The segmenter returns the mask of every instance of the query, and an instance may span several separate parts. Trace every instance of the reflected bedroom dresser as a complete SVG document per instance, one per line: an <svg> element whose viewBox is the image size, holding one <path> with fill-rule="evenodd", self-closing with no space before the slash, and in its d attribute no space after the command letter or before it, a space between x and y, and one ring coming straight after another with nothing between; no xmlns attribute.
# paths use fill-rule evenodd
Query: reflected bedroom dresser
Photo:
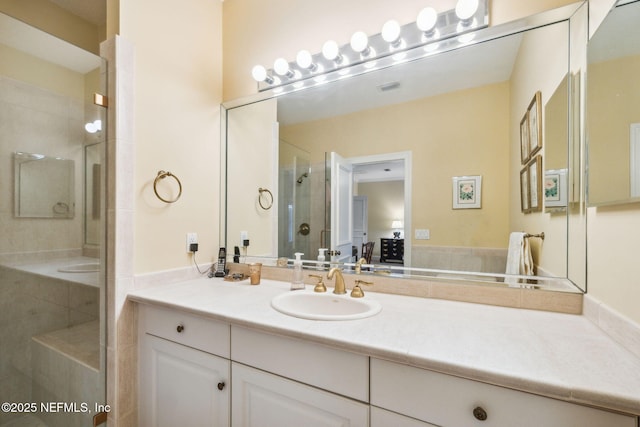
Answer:
<svg viewBox="0 0 640 427"><path fill-rule="evenodd" d="M381 243L380 262L398 263L403 264L404 262L404 239L385 238L381 238Z"/></svg>

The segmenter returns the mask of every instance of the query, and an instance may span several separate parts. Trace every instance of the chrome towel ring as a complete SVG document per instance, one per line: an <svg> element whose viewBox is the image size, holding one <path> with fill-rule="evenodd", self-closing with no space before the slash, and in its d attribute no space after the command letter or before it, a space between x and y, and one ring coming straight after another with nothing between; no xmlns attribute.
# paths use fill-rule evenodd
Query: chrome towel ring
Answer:
<svg viewBox="0 0 640 427"><path fill-rule="evenodd" d="M269 210L272 207L273 203L273 195L270 190L269 190L265 188L259 188L258 191L259 192L258 201L261 208L265 210ZM266 198L266 207L263 203L262 199L263 193L267 193L269 197L270 198Z"/></svg>
<svg viewBox="0 0 640 427"><path fill-rule="evenodd" d="M162 201L166 203L173 203L177 201L181 197L182 191L182 186L180 180L174 175L170 171L165 171L159 170L153 184L153 186L155 195ZM176 181L179 187L179 191L177 196L172 200L168 200L164 198L158 193L157 186L158 182L167 177L173 177Z"/></svg>

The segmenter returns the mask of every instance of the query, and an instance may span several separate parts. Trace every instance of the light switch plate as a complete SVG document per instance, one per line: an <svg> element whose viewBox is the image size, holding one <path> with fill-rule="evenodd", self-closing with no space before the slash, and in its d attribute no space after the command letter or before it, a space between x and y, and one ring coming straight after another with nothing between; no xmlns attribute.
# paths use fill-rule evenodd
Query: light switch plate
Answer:
<svg viewBox="0 0 640 427"><path fill-rule="evenodd" d="M418 240L429 240L430 238L430 230L428 229L416 229L415 232L415 239Z"/></svg>

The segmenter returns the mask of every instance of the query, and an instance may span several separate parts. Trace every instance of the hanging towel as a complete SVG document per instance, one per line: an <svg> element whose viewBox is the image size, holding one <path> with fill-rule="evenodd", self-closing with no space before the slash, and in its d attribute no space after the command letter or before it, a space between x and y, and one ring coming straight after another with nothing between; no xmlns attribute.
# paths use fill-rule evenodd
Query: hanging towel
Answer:
<svg viewBox="0 0 640 427"><path fill-rule="evenodd" d="M506 269L505 273L508 275L533 275L533 261L529 242L524 232L512 232L510 235L508 252L507 257ZM511 277L506 277L505 282L512 286L518 286L525 280Z"/></svg>

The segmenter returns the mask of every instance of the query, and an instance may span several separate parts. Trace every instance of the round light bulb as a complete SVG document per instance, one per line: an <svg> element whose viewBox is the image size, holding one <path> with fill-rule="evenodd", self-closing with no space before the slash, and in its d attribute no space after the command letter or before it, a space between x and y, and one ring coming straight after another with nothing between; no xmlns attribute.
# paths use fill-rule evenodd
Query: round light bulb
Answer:
<svg viewBox="0 0 640 427"><path fill-rule="evenodd" d="M368 47L368 38L367 34L361 31L357 31L359 32L354 33L351 39L350 44L353 50L359 53L363 53Z"/></svg>
<svg viewBox="0 0 640 427"><path fill-rule="evenodd" d="M264 81L267 77L267 71L265 67L261 65L257 65L253 67L252 72L252 76L256 81L260 82Z"/></svg>
<svg viewBox="0 0 640 427"><path fill-rule="evenodd" d="M324 57L328 60L334 60L339 57L339 49L338 44L334 41L332 40L328 40L330 41L325 42L322 48L322 53Z"/></svg>
<svg viewBox="0 0 640 427"><path fill-rule="evenodd" d="M418 15L416 22L417 26L421 31L426 32L430 32L434 29L437 22L437 13L435 9L430 7L428 7L421 10Z"/></svg>
<svg viewBox="0 0 640 427"><path fill-rule="evenodd" d="M381 33L383 38L386 42L391 43L397 41L400 36L401 30L400 24L394 20L389 20L383 25Z"/></svg>
<svg viewBox="0 0 640 427"><path fill-rule="evenodd" d="M283 58L279 58L275 60L274 65L274 71L278 74L282 76L286 76L290 71L288 62Z"/></svg>
<svg viewBox="0 0 640 427"><path fill-rule="evenodd" d="M98 130L95 124L91 122L85 124L85 130L89 133L96 133Z"/></svg>
<svg viewBox="0 0 640 427"><path fill-rule="evenodd" d="M296 57L296 62L298 66L302 68L307 69L311 68L313 64L312 60L312 56L310 52L306 50L302 50L300 51L299 51Z"/></svg>
<svg viewBox="0 0 640 427"><path fill-rule="evenodd" d="M458 0L455 10L456 15L460 20L466 21L473 17L478 9L479 5L479 0Z"/></svg>

